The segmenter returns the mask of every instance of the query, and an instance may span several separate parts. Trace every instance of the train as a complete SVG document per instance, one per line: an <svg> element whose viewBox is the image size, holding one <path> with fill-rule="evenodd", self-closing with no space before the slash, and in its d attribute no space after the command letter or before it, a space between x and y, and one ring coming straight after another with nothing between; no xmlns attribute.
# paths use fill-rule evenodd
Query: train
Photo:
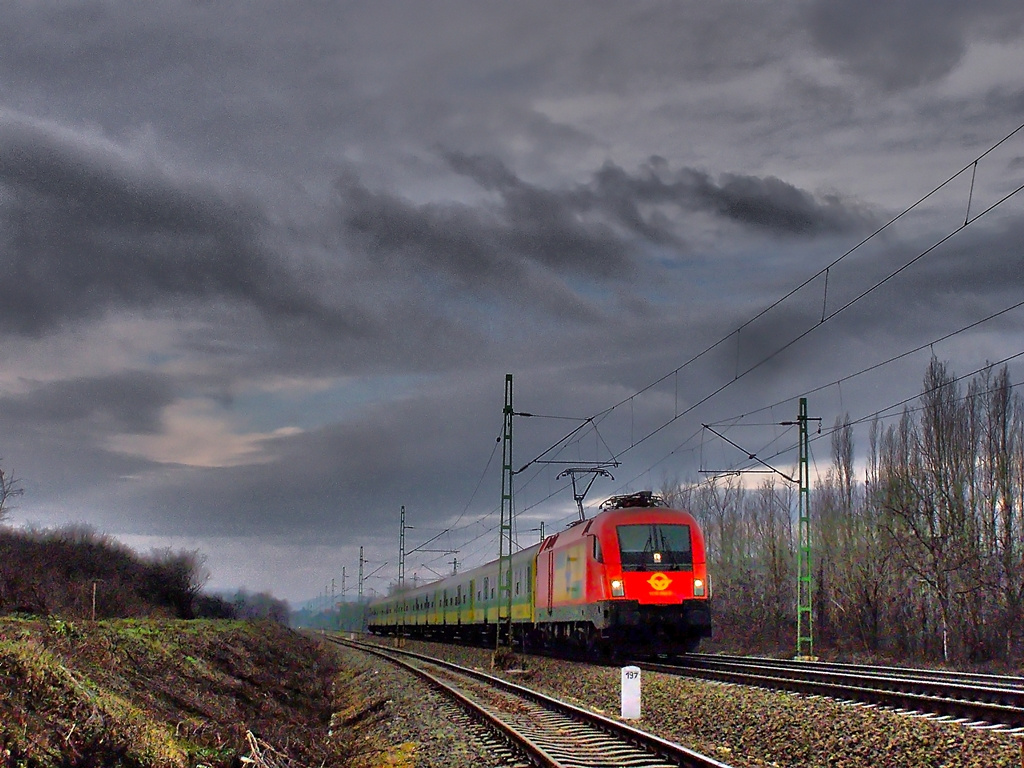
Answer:
<svg viewBox="0 0 1024 768"><path fill-rule="evenodd" d="M711 637L711 586L707 572L704 538L696 519L687 511L670 507L662 497L648 490L611 497L600 505L598 513L511 555L511 612L508 597L499 587L499 560L373 600L367 605L367 628L370 633L449 642L505 643L526 649L575 651L589 655L613 657L620 654L673 656L696 651L702 638Z"/></svg>

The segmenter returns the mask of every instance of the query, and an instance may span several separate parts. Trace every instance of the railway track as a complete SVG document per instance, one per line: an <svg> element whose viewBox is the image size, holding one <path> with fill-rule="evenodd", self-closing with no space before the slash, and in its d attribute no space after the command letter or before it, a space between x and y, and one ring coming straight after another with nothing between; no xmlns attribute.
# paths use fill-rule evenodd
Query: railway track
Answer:
<svg viewBox="0 0 1024 768"><path fill-rule="evenodd" d="M324 635L327 640L382 657L402 666L428 682L453 700L476 721L501 734L504 739L522 758L518 764L562 768L607 768L611 766L638 768L731 768L726 764L625 724L568 704L499 678L419 654Z"/></svg>
<svg viewBox="0 0 1024 768"><path fill-rule="evenodd" d="M699 654L694 654L672 664L636 662L643 669L710 680L831 697L838 700L865 703L913 713L958 720L974 727L1000 729L1024 735L1024 678L930 670Z"/></svg>

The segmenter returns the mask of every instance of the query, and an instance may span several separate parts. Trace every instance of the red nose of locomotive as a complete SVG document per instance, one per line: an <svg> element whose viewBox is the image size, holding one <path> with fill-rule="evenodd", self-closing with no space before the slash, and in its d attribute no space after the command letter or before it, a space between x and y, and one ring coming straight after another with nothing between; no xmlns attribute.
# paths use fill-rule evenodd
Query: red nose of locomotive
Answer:
<svg viewBox="0 0 1024 768"><path fill-rule="evenodd" d="M600 536L605 558L609 619L613 630L632 641L644 637L654 646L662 644L671 649L695 648L700 637L710 636L711 624L708 600L710 593L707 577L703 537L695 519L686 511L670 509L658 496L646 492L623 497L614 497L605 503Z"/></svg>
<svg viewBox="0 0 1024 768"><path fill-rule="evenodd" d="M612 597L629 598L637 601L642 604L673 604L692 599L707 599L706 575L703 579L692 571L667 571L653 570L648 571L623 573L617 578L610 579L610 589Z"/></svg>

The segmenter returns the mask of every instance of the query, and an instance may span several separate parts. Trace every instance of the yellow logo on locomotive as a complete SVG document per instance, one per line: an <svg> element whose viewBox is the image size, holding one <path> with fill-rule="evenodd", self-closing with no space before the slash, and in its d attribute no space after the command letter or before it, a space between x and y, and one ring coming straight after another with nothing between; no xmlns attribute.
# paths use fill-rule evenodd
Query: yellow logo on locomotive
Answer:
<svg viewBox="0 0 1024 768"><path fill-rule="evenodd" d="M648 581L648 583L654 590L659 592L664 591L668 588L672 581L667 575L661 572L655 572Z"/></svg>

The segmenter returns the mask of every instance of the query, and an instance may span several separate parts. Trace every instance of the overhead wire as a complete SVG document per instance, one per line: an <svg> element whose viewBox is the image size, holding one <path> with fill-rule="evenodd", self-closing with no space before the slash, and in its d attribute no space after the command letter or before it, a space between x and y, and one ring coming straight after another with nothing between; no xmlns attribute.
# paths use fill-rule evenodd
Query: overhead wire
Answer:
<svg viewBox="0 0 1024 768"><path fill-rule="evenodd" d="M1019 308L1024 307L1024 301L1020 301L969 324L879 362L872 364L827 383L808 389L804 390L797 394L745 412L741 416L736 416L717 422L709 422L713 427L729 422L734 424L743 418L779 407L796 399L820 392L833 387L840 386L844 383L941 343L967 331L972 330L990 321ZM754 426L748 422L748 426Z"/></svg>
<svg viewBox="0 0 1024 768"><path fill-rule="evenodd" d="M817 434L809 438L809 442L813 443L821 439L830 438L839 428L843 428L847 425L852 426L869 422L877 418L882 419L886 413L902 406L904 410L898 415L919 413L928 406L922 405L912 408L905 407L910 403L936 391L936 387L893 403L871 413L853 419L845 420L837 427L824 428ZM968 373L953 377L942 385L958 384L983 372L1024 356L1024 351L1020 351L997 361L982 366ZM769 460L790 453L798 447L798 443L793 443L763 458ZM957 402L963 402L972 397L988 394L996 390L991 388L972 393L968 391L957 398ZM726 470L720 474L727 474L744 470L738 463L733 470ZM1008 384L1011 389L1023 385L1024 380ZM698 487L709 481L702 481L691 485Z"/></svg>
<svg viewBox="0 0 1024 768"><path fill-rule="evenodd" d="M978 163L1024 128L1022 123L970 162L825 266L744 322L734 330L690 357L682 364L625 398L587 418L515 472L521 473L554 451L562 450L589 425L593 428L615 461L770 361L905 271L939 247L1022 191L1024 185L1019 186L972 217L970 211ZM612 412L628 403L633 404L636 398L675 375L678 388L678 374L697 361L740 334L746 328L791 298L802 289L824 276L825 281L821 319L746 369L741 371L738 364L734 376L682 410L678 411L678 391L673 417L638 439L631 434L630 445L617 453L612 451L598 429L599 423ZM909 260L836 309L827 313L828 279L832 269L961 176L968 170L972 170L970 197L964 222ZM811 390L808 394L842 383L922 350L1022 306L1024 302L1020 302L925 344ZM528 512L564 492L570 485L566 483L518 512ZM681 449L703 430L698 430L676 447L666 456L636 476L641 476ZM452 530L463 519L482 483L483 475ZM793 399L789 399L756 409L750 413L763 411ZM523 487L530 485L540 474L539 470L524 482ZM876 412L881 413L910 401L906 400ZM485 475L495 454L494 448L484 471ZM493 510L476 522L481 522L494 514ZM545 416L569 420L573 417ZM467 543L483 537L483 532ZM777 436L769 445L781 439Z"/></svg>
<svg viewBox="0 0 1024 768"><path fill-rule="evenodd" d="M1022 123L976 158L874 231L835 259L743 323L738 328L707 347L658 379L611 406L595 414L594 418L614 410L680 372L701 357L719 346L751 324L777 307L830 270L951 183L953 181L1024 128ZM957 232L1021 190L1018 188L998 202L957 228Z"/></svg>
<svg viewBox="0 0 1024 768"><path fill-rule="evenodd" d="M728 380L680 412L677 407L672 417L638 440L631 436L630 444L612 457L617 461L624 455L708 401L738 381L773 359L916 263L956 235L1022 191L1024 185L1020 185L973 217L969 217L946 235L831 313L823 312L822 319L743 371L737 370L733 379ZM595 424L610 413L666 380L741 332L746 327L781 304L846 258L938 192L981 160L1024 128L1022 123L976 158L830 263L742 324L738 328L707 347L676 368L646 386L591 417ZM543 456L570 438L581 428L579 427L544 452Z"/></svg>
<svg viewBox="0 0 1024 768"><path fill-rule="evenodd" d="M689 413L741 379L775 358L844 311L899 274L970 225L1002 203L1024 190L1024 183L964 225L960 225L952 232L943 237L924 251L854 298L844 305L779 347L762 359L738 374L734 379L727 381L713 391L638 440L633 440L629 446L614 456L616 460L629 451L651 438L683 416Z"/></svg>

